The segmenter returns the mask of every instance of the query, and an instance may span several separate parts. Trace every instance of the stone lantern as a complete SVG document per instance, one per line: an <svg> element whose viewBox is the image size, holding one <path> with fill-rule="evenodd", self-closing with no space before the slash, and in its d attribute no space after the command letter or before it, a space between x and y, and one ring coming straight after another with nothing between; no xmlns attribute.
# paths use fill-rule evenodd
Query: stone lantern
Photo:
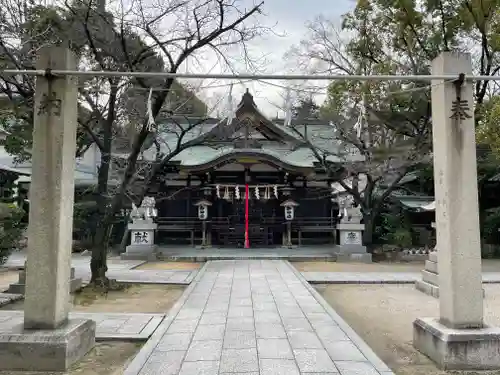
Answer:
<svg viewBox="0 0 500 375"><path fill-rule="evenodd" d="M284 215L286 222L286 232L283 237L283 247L292 248L291 228L291 224L294 219L294 215L295 209L300 204L290 199L288 199L279 205L284 208Z"/></svg>
<svg viewBox="0 0 500 375"><path fill-rule="evenodd" d="M198 209L198 217L202 223L202 239L201 248L211 247L211 237L210 233L207 233L208 208L213 204L207 200L203 199L194 204Z"/></svg>

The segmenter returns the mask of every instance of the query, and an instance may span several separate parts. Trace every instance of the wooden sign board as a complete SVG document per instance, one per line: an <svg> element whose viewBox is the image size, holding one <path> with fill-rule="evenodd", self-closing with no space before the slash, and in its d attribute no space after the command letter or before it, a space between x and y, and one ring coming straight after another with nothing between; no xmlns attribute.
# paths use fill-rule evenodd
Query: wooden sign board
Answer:
<svg viewBox="0 0 500 375"><path fill-rule="evenodd" d="M237 159L235 160L239 163L246 164L255 164L261 162L257 159L247 158L239 158L241 159Z"/></svg>

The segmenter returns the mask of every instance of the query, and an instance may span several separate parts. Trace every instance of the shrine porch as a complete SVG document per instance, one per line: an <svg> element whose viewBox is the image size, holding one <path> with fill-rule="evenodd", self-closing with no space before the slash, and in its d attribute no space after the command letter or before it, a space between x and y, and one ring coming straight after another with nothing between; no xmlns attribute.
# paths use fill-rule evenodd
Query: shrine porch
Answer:
<svg viewBox="0 0 500 375"><path fill-rule="evenodd" d="M255 217L248 223L248 231L250 246L253 249L267 248L272 249L281 248L286 241L287 225L290 225L290 234L291 246L322 247L331 247L336 245L336 220L330 217L300 217L288 223L283 217ZM168 247L187 245L193 247L202 245L202 234L203 222L194 217L157 217L156 221L158 228L156 238L156 245ZM214 217L206 221L206 235L209 239L209 243L215 248L223 248L227 249L244 248L245 228L245 223L237 220L232 217Z"/></svg>
<svg viewBox="0 0 500 375"><path fill-rule="evenodd" d="M340 246L336 245L331 245L327 246L304 246L290 249L281 247L271 248L266 247L262 248L254 248L247 249L235 247L233 248L214 248L216 247L201 249L188 246L159 246L157 250L158 258L164 260L189 261L203 262L213 260L237 260L260 259L276 259L294 261L336 261L337 257L336 253L340 253Z"/></svg>

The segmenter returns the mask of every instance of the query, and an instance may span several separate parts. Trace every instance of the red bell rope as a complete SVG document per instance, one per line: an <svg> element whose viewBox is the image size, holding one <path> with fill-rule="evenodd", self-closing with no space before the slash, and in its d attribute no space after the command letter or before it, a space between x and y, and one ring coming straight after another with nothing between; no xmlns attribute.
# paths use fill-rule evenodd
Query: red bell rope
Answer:
<svg viewBox="0 0 500 375"><path fill-rule="evenodd" d="M245 243L244 247L248 249L250 247L249 244L249 232L248 234L249 228L249 186L247 183L245 186Z"/></svg>

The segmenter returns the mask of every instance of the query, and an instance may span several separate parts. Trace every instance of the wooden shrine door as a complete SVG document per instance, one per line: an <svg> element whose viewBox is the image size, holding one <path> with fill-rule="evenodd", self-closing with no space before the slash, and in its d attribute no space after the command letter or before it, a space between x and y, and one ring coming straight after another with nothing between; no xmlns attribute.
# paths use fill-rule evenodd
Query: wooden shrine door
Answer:
<svg viewBox="0 0 500 375"><path fill-rule="evenodd" d="M276 212L275 206L278 201L274 199L268 200L249 199L249 242L251 248L262 247L268 247L276 245ZM245 199L235 199L231 201L219 201L220 207L219 211L223 216L227 216L229 224L227 228L218 227L218 241L220 246L229 247L244 247L245 235Z"/></svg>

